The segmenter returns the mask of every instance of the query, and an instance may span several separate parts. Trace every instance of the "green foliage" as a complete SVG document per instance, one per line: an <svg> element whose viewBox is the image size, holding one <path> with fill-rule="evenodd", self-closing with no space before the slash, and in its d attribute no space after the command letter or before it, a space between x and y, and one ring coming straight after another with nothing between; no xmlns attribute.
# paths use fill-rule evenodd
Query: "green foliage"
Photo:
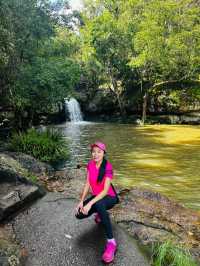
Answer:
<svg viewBox="0 0 200 266"><path fill-rule="evenodd" d="M189 92L188 91L188 95L189 93L188 98L190 98L190 96L193 101L196 100L200 102L200 88L198 87L196 88L191 88Z"/></svg>
<svg viewBox="0 0 200 266"><path fill-rule="evenodd" d="M195 262L190 253L188 250L180 246L174 244L170 241L166 241L166 242L162 244L158 244L153 247L153 255L154 259L153 266L197 266L196 262Z"/></svg>
<svg viewBox="0 0 200 266"><path fill-rule="evenodd" d="M28 172L26 176L26 178L27 178L33 182L33 183L37 183L37 179L38 179L36 175L33 174Z"/></svg>
<svg viewBox="0 0 200 266"><path fill-rule="evenodd" d="M166 87L172 90L170 97L172 109L183 105L179 102L182 101L177 92L173 92L174 88L173 82L179 82L178 86L181 90L188 89L188 93L194 100L194 91L198 94L198 89L193 91L184 82L196 81L197 85L199 81L200 57L199 51L200 43L200 21L199 17L200 9L198 3L190 0L179 1L167 0L149 0L151 1L139 0L117 1L110 0L98 1L86 0L83 14L84 22L84 27L81 28L82 51L82 61L87 67L87 73L91 74L94 65L100 65L96 77L97 81L91 78L88 82L93 83L94 92L97 88L107 88L113 91L119 103L129 102L129 96L135 94L138 98L143 96L145 92L155 87L157 87L164 91ZM97 64L89 64L94 60ZM134 93L130 93L130 87ZM163 84L167 84L164 89ZM140 89L142 93L138 93Z"/></svg>
<svg viewBox="0 0 200 266"><path fill-rule="evenodd" d="M50 8L45 0L44 4L39 4L39 1L35 0L27 1L9 0L11 1L0 1L0 40L1 38L0 47L0 58L2 59L0 63L0 73L1 87L3 95L11 92L13 82L15 81L17 77L20 70L20 66L26 62L30 62L34 57L37 52L39 46L42 45L43 41L53 35L53 26L54 22L51 16L49 16Z"/></svg>
<svg viewBox="0 0 200 266"><path fill-rule="evenodd" d="M13 96L12 100L14 105L18 108L24 109L28 108L35 112L50 112L55 104L62 101L70 91L72 91L75 83L79 77L79 69L78 65L74 63L74 61L68 58L49 58L48 60L41 57L36 59L32 65L25 65L23 69L21 69L21 75L20 79L16 82L13 88Z"/></svg>
<svg viewBox="0 0 200 266"><path fill-rule="evenodd" d="M71 28L71 21L73 21L73 16L64 15L63 11L67 6L67 1L63 0L52 1L48 0L43 1L35 0L26 1L11 0L7 1L0 1L0 89L0 98L3 105L12 105L17 119L21 118L24 111L28 111L30 126L34 116L38 113L50 112L72 91L79 80L80 76L79 64L76 61L76 54L78 50L79 43L76 35Z"/></svg>
<svg viewBox="0 0 200 266"><path fill-rule="evenodd" d="M200 21L199 16L200 8L189 0L182 1L164 0L158 0L154 1L149 1L145 4L141 13L141 17L140 21L137 21L137 31L133 37L134 45L134 53L130 62L130 65L139 69L142 77L147 79L151 84L160 81L172 79L181 80L198 79L200 60L199 51L200 41L200 30L199 25ZM145 1L137 1L141 3ZM131 23L135 23L134 19Z"/></svg>
<svg viewBox="0 0 200 266"><path fill-rule="evenodd" d="M154 105L155 110L159 109L161 106L163 110L168 111L188 111L190 106L193 110L197 110L200 106L200 90L198 86L196 88L192 87L182 88L178 88L174 87L173 89L155 88L149 92L149 94L152 100L154 103L153 107Z"/></svg>
<svg viewBox="0 0 200 266"><path fill-rule="evenodd" d="M179 110L179 109L181 105L181 98L182 94L181 90L176 91L176 90L171 91L169 90L167 91L162 91L162 95L161 93L157 98L157 101L161 107L162 105L165 110L172 111Z"/></svg>
<svg viewBox="0 0 200 266"><path fill-rule="evenodd" d="M98 84L100 89L101 88L110 90L118 103L121 112L125 111L122 101L123 95L129 78L134 75L128 65L128 51L130 43L129 35L124 29L121 24L121 21L119 17L120 13L119 10L121 2L116 3L115 1L97 1L95 9L95 3L87 1L87 6L89 10L89 15L86 10L85 19L85 25L81 32L84 41L82 45L83 60L89 72L90 62L93 61L96 63L91 66L100 66L96 69L98 70L97 83L94 79L94 85ZM99 14L96 16L93 14Z"/></svg>
<svg viewBox="0 0 200 266"><path fill-rule="evenodd" d="M42 161L46 162L50 162L52 163L62 159L67 159L68 157L68 149L66 141L61 134L57 131L50 130L48 129L44 132L39 132L34 129L30 129L25 133L16 133L12 135L10 142L10 149L18 152L22 152L30 155Z"/></svg>
<svg viewBox="0 0 200 266"><path fill-rule="evenodd" d="M44 42L42 47L38 50L37 54L30 64L27 63L22 65L19 74L18 78L13 86L12 97L12 104L18 109L27 109L32 110L33 113L46 112L51 112L55 105L63 100L66 96L72 92L80 77L80 68L74 59L70 57L74 52L75 54L77 48L74 44L74 39L72 34L67 29L59 28L56 32L56 36Z"/></svg>
<svg viewBox="0 0 200 266"><path fill-rule="evenodd" d="M96 90L102 88L110 91L122 112L132 95L137 96L138 108L142 105L142 98L145 92L155 88L166 89L160 84L167 83L169 89L174 89L173 82L178 82L180 90L188 89L187 99L191 96L191 101L199 102L199 86L187 87L182 83L194 81L199 85L200 55L200 6L196 1L188 0L179 1L167 0L129 0L125 1L103 0L85 0L85 7L81 14L76 12L66 16L68 1L62 0L53 1L49 0L42 1L36 0L14 0L0 1L0 101L2 105L11 105L15 111L16 117L21 117L25 110L29 117L27 121L31 122L38 113L50 112L63 98L73 94L74 88L80 85L89 97L95 94ZM170 97L173 106L182 106L176 93L172 93ZM77 34L77 28L73 28L74 25L79 26L79 34Z"/></svg>

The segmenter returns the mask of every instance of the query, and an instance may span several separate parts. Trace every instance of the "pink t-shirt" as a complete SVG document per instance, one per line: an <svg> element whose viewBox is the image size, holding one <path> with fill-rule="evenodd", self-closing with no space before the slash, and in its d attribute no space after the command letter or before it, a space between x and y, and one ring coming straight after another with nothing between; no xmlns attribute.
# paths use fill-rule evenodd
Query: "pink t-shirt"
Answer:
<svg viewBox="0 0 200 266"><path fill-rule="evenodd" d="M97 195L104 189L104 185L106 177L110 178L112 181L113 177L113 170L112 165L111 163L107 161L105 172L105 176L104 176L102 181L98 183L97 182L98 175L99 171L99 168L96 167L96 164L94 160L90 160L87 165L87 171L89 174L89 182L92 192L93 195ZM110 185L107 195L114 196L115 196L115 192L113 190L112 186Z"/></svg>

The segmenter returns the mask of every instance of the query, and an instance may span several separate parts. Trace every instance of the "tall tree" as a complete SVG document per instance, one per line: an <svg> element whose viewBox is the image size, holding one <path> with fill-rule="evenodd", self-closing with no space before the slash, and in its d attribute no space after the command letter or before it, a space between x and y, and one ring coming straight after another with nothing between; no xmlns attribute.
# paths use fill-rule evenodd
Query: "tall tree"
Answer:
<svg viewBox="0 0 200 266"><path fill-rule="evenodd" d="M89 48L88 52L91 52L93 57L101 64L102 74L103 77L101 86L110 90L111 90L118 104L122 116L125 112L123 97L125 90L125 86L127 75L127 73L131 71L129 66L127 65L128 61L127 52L128 36L120 24L119 18L120 10L119 11L120 5L113 1L106 1L98 2L97 0L96 7L94 3L89 5L89 0L87 3L89 6L89 16L86 12L85 27L82 33L85 41L84 46L85 50L85 46ZM97 16L93 16L93 14L97 14Z"/></svg>
<svg viewBox="0 0 200 266"><path fill-rule="evenodd" d="M76 53L78 49L78 44L76 35L72 30L69 17L63 12L68 6L66 1L54 1L24 0L20 1L16 0L0 1L0 4L0 34L1 38L0 47L0 52L1 58L0 62L1 88L1 94L2 104L9 103L14 110L18 123L22 120L24 110L28 113L28 119L31 125L34 115L45 110L48 112L58 103L71 92L76 83L79 78L79 67L76 61Z"/></svg>
<svg viewBox="0 0 200 266"><path fill-rule="evenodd" d="M134 49L130 65L139 72L143 91L144 102L143 105L143 122L145 121L148 92L153 88L166 84L178 83L195 80L198 82L200 66L200 20L199 16L200 10L200 6L189 0L179 1L175 1L169 0L165 1L159 0L154 1L139 1L144 3L141 14L141 18L138 24L136 33L133 37ZM138 8L138 4L132 7L134 8ZM134 19L132 23L136 23Z"/></svg>

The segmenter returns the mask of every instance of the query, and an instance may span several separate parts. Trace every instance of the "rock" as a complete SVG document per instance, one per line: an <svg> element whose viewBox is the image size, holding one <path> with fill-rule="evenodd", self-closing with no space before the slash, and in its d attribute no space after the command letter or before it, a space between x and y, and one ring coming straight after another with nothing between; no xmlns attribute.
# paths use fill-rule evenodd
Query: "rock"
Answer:
<svg viewBox="0 0 200 266"><path fill-rule="evenodd" d="M101 88L102 89L97 90L95 94L94 94L92 98L90 96L90 100L86 101L83 101L80 96L80 100L82 107L83 111L87 113L109 113L114 113L115 109L117 109L117 105L115 103L115 97L113 97L113 95L109 90Z"/></svg>
<svg viewBox="0 0 200 266"><path fill-rule="evenodd" d="M64 170L55 171L54 173L54 177L57 178L62 179L67 179L68 180L72 177L69 175L69 171L66 169L62 169Z"/></svg>
<svg viewBox="0 0 200 266"><path fill-rule="evenodd" d="M86 171L87 170L78 168L79 169L70 169L69 168L68 173L71 178L66 182L64 182L64 190L63 194L68 197L72 198L79 199L83 189L84 183L86 179Z"/></svg>
<svg viewBox="0 0 200 266"><path fill-rule="evenodd" d="M10 266L9 263L8 258L4 252L0 250L0 265L3 266Z"/></svg>
<svg viewBox="0 0 200 266"><path fill-rule="evenodd" d="M152 244L155 242L162 242L169 238L176 243L181 243L193 250L193 253L200 255L200 214L194 210L186 208L180 204L157 192L152 191L135 187L130 190L121 190L119 194L120 196L121 204L117 205L112 212L114 219L125 227L132 235L140 240L144 244Z"/></svg>
<svg viewBox="0 0 200 266"><path fill-rule="evenodd" d="M21 208L27 203L32 201L40 197L45 195L45 192L38 187L39 186L23 184L14 185L13 187L13 184L4 182L1 186L0 191L0 221L8 217L10 214L14 213Z"/></svg>
<svg viewBox="0 0 200 266"><path fill-rule="evenodd" d="M143 124L142 120L140 119L136 119L135 123L138 125L142 126Z"/></svg>
<svg viewBox="0 0 200 266"><path fill-rule="evenodd" d="M5 266L24 265L25 256L26 254L22 252L23 248L22 250L20 246L17 242L15 238L15 235L13 230L13 226L10 224L6 224L4 225L0 225L0 264L1 266Z"/></svg>
<svg viewBox="0 0 200 266"><path fill-rule="evenodd" d="M0 153L0 174L1 178L0 182L15 182L16 184L20 182L29 183L29 181L24 177L27 173L28 176L28 173L18 162L8 155L4 153Z"/></svg>
<svg viewBox="0 0 200 266"><path fill-rule="evenodd" d="M49 168L41 164L40 164L30 156L22 154L13 153L7 152L1 152L0 155L0 220L2 224L0 224L0 265L5 266L23 265L24 261L27 256L26 250L20 247L18 243L15 241L15 237L12 228L9 224L6 224L11 215L16 214L20 210L27 206L27 204L46 194L45 190L40 186L38 184L34 184L29 178L35 173L40 175Z"/></svg>
<svg viewBox="0 0 200 266"><path fill-rule="evenodd" d="M43 176L39 177L40 180L44 185L48 191L55 192L65 192L66 195L71 195L71 196L76 198L78 194L82 193L81 192L80 189L82 189L83 184L85 176L85 171L81 169L67 169L66 167L66 169L55 171L53 176L50 178L47 176Z"/></svg>
<svg viewBox="0 0 200 266"><path fill-rule="evenodd" d="M83 220L79 220L75 218L75 208L78 202L78 201L64 196L59 193L47 193L44 197L31 206L28 213L22 211L13 221L13 227L16 233L17 240L28 250L29 255L26 262L26 265L33 266L41 265L64 266L97 266L102 265L101 258L105 245L106 241L104 228L100 225L98 226L94 223L93 216ZM122 266L149 266L150 264L147 258L138 247L136 242L123 230L113 222L113 231L117 241L119 244L118 250L114 262L109 265Z"/></svg>
<svg viewBox="0 0 200 266"><path fill-rule="evenodd" d="M111 211L112 216L116 222L125 227L127 231L144 245L151 245L156 242L163 242L170 239L176 243L181 243L189 248L195 256L200 258L200 214L194 210L186 208L180 204L157 192L155 192L145 189L136 187L131 189L121 189L114 186L119 195L120 200L120 204L117 204ZM63 194L67 197L79 199L80 197L85 180L86 171L79 168L68 173L73 177L66 183L64 183L64 190Z"/></svg>
<svg viewBox="0 0 200 266"><path fill-rule="evenodd" d="M64 189L64 184L61 180L57 181L52 181L52 180L48 182L47 181L46 187L48 191L55 192L62 192L66 189Z"/></svg>
<svg viewBox="0 0 200 266"><path fill-rule="evenodd" d="M31 174L19 164L19 162L14 159L7 154L3 153L0 153L0 178L1 176L0 183L0 221L6 219L10 214L14 213L24 206L25 204L45 195L45 191L43 188L27 179Z"/></svg>
<svg viewBox="0 0 200 266"><path fill-rule="evenodd" d="M42 162L29 155L23 153L17 152L4 152L9 156L10 156L14 159L24 168L28 171L40 176L43 175L48 175L50 176L54 174L54 169L49 164Z"/></svg>

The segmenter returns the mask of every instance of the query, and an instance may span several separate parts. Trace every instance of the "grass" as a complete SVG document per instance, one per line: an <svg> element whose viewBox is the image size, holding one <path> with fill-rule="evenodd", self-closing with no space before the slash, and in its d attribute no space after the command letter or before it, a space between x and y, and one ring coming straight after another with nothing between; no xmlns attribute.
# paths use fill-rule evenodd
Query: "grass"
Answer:
<svg viewBox="0 0 200 266"><path fill-rule="evenodd" d="M182 246L173 244L171 241L166 241L166 242L162 244L158 244L153 247L153 266L198 266L188 250Z"/></svg>
<svg viewBox="0 0 200 266"><path fill-rule="evenodd" d="M47 129L46 131L42 132L38 132L38 131L34 129L30 129L26 132L14 133L10 139L9 148L14 151L21 152L28 154L41 161L46 162L52 163L56 162L60 160L68 159L69 156L67 143L60 132Z"/></svg>

